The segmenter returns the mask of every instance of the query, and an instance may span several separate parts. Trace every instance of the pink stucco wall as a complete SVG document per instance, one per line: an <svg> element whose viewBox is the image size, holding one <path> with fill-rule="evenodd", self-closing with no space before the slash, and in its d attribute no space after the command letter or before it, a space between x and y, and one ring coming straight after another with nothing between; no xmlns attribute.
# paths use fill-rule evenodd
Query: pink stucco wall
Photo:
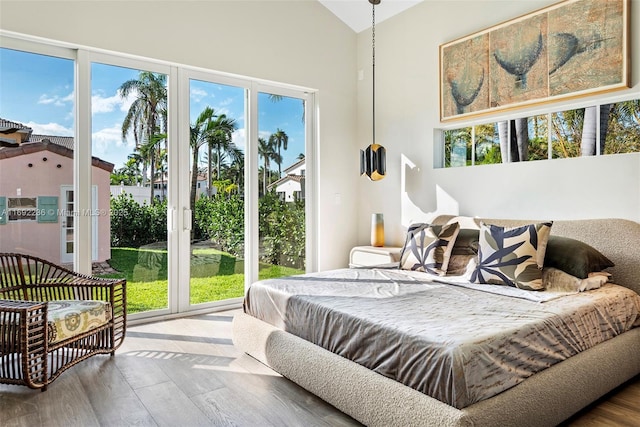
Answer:
<svg viewBox="0 0 640 427"><path fill-rule="evenodd" d="M58 210L65 209L61 193L61 185L73 185L73 159L45 150L9 158L0 159L0 195L8 198L23 197L54 196L58 197ZM56 262L61 262L61 217L57 223L39 223L35 221L9 222L0 226L0 252L20 252L35 255ZM109 171L93 166L92 184L97 185L98 203L98 261L105 261L111 257L110 246Z"/></svg>

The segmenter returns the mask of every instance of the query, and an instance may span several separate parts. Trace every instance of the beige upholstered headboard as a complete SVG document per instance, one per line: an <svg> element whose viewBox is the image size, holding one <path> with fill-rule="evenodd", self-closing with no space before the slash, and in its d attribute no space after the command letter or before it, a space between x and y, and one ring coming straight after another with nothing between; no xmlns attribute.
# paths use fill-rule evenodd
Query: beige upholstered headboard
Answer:
<svg viewBox="0 0 640 427"><path fill-rule="evenodd" d="M605 219L565 220L554 221L551 234L567 237L582 241L592 246L601 252L614 262L615 266L606 270L613 274L611 282L633 289L636 293L640 294L640 223L624 219L609 218ZM480 221L503 226L516 226L538 221L531 220L484 219L473 218L477 225ZM433 223L444 224L455 216L441 215L434 219Z"/></svg>

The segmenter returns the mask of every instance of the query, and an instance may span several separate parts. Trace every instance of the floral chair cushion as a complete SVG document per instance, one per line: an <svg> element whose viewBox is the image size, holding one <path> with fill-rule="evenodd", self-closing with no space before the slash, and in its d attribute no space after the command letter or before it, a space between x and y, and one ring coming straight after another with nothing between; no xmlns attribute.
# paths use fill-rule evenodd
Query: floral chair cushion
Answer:
<svg viewBox="0 0 640 427"><path fill-rule="evenodd" d="M90 300L61 300L48 302L48 338L49 344L53 344L81 334L92 329L102 326L109 322L112 317L112 311L110 303L102 301Z"/></svg>

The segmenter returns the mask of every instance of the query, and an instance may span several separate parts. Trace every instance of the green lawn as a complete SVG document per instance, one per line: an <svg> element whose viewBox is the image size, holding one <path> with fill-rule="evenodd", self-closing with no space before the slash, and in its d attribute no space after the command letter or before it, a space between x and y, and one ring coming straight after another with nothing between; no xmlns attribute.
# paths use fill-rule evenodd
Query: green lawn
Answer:
<svg viewBox="0 0 640 427"><path fill-rule="evenodd" d="M112 248L110 265L120 273L102 276L106 277L125 277L127 281L127 313L133 313L166 308L168 299L167 260L167 249ZM193 248L191 259L190 303L195 304L244 296L244 286L243 261L227 253L209 248ZM260 263L259 279L265 279L305 273L302 270Z"/></svg>

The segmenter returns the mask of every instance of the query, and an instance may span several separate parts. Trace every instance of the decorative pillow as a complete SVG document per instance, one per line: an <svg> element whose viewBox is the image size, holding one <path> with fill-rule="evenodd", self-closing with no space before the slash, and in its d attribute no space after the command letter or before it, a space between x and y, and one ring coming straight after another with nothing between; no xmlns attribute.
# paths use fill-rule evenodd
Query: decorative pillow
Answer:
<svg viewBox="0 0 640 427"><path fill-rule="evenodd" d="M479 229L475 229L461 228L456 238L452 251L452 255L477 255L478 251L479 241Z"/></svg>
<svg viewBox="0 0 640 427"><path fill-rule="evenodd" d="M601 253L594 248L583 242L570 238L558 236L550 236L547 246L545 258L545 266L557 268L571 275L581 279L587 278L589 273L602 271L607 268L614 267L614 263Z"/></svg>
<svg viewBox="0 0 640 427"><path fill-rule="evenodd" d="M471 276L470 282L508 285L527 290L543 290L542 271L547 243L553 222L547 222L515 227L504 227L493 225L481 224L479 244L478 264Z"/></svg>
<svg viewBox="0 0 640 427"><path fill-rule="evenodd" d="M417 270L439 275L446 274L453 246L459 231L459 223L443 225L443 226L420 223L411 225L408 230L405 244L401 252L400 263L399 268L407 270Z"/></svg>
<svg viewBox="0 0 640 427"><path fill-rule="evenodd" d="M590 273L588 278L582 279L569 274L559 269L551 267L544 267L542 273L542 278L543 284L546 290L551 291L580 292L599 288L608 281L610 274L605 272L598 272Z"/></svg>
<svg viewBox="0 0 640 427"><path fill-rule="evenodd" d="M472 255L468 254L465 255L452 253L449 262L446 273L447 276L460 276L466 274L470 261L477 259L477 254ZM455 253L455 245L453 251Z"/></svg>

